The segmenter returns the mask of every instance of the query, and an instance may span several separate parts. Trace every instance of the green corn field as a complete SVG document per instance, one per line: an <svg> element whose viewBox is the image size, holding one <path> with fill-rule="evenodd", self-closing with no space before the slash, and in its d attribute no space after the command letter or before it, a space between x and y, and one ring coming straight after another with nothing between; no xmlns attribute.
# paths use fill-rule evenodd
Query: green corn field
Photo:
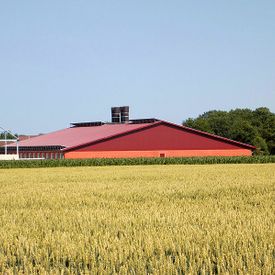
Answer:
<svg viewBox="0 0 275 275"><path fill-rule="evenodd" d="M111 166L146 165L166 165L177 164L181 165L183 164L187 165L188 164L192 165L197 164L236 164L271 163L275 163L275 155L270 155L266 156L246 156L224 157L217 156L215 157L185 157L157 158L121 158L79 159L65 159L53 160L49 159L41 160L24 160L4 161L0 161L0 169L17 168L36 168L59 167L68 167L91 166Z"/></svg>
<svg viewBox="0 0 275 275"><path fill-rule="evenodd" d="M225 164L209 165L200 165L108 166L104 167L67 167L24 169L0 169L0 274L270 274L274 274L275 212L275 164Z"/></svg>

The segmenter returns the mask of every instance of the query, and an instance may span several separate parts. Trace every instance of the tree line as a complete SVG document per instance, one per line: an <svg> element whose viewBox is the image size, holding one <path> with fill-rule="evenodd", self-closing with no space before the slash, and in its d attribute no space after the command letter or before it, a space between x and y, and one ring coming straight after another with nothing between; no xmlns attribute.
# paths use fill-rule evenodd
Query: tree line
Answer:
<svg viewBox="0 0 275 275"><path fill-rule="evenodd" d="M9 133L6 133L6 138L9 139L15 139L15 137ZM0 132L0 139L4 139L5 137L5 133L4 132ZM16 133L15 136L18 136Z"/></svg>
<svg viewBox="0 0 275 275"><path fill-rule="evenodd" d="M261 107L254 110L248 109L236 109L228 111L212 110L204 113L195 118L189 118L183 122L183 125L189 127L214 134L238 141L253 145L257 147L255 154L266 155L271 154L275 154L275 114L265 107Z"/></svg>

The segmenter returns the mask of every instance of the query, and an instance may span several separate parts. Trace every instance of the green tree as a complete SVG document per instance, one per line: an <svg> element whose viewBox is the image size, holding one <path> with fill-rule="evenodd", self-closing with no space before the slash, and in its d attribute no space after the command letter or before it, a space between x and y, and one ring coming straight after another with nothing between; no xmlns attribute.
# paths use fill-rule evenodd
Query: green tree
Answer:
<svg viewBox="0 0 275 275"><path fill-rule="evenodd" d="M15 137L9 133L7 133L6 136L7 139L15 139ZM4 139L5 137L5 133L1 132L3 133L0 133L0 139Z"/></svg>
<svg viewBox="0 0 275 275"><path fill-rule="evenodd" d="M269 150L266 142L261 136L256 136L254 140L253 141L254 146L258 147L257 148L254 153L254 154L259 155L265 155L269 154Z"/></svg>
<svg viewBox="0 0 275 275"><path fill-rule="evenodd" d="M229 112L216 110L212 110L204 113L196 118L189 118L183 122L185 126L204 131L225 137L238 141L251 144L257 147L256 153L261 154L275 154L275 114L265 107L261 107L254 110L247 109L240 109L230 110Z"/></svg>

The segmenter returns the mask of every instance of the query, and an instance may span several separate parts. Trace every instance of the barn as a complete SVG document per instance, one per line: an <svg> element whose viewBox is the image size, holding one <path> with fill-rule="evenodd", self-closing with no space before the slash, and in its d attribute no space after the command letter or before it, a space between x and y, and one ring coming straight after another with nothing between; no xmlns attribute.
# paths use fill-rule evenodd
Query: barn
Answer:
<svg viewBox="0 0 275 275"><path fill-rule="evenodd" d="M69 128L38 136L25 140L19 142L19 146L20 158L72 159L87 158L125 158L148 157L180 157L203 156L251 156L256 147L219 136L200 131L155 118L149 119L129 119L129 107L112 107L112 122L82 122L72 123ZM14 145L9 145L8 152L12 153L15 149Z"/></svg>

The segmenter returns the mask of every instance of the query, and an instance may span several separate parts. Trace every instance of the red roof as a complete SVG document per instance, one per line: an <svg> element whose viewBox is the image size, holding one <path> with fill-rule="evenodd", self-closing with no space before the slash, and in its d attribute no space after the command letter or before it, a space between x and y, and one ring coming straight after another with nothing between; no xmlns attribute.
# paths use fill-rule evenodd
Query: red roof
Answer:
<svg viewBox="0 0 275 275"><path fill-rule="evenodd" d="M83 127L76 127L68 128L39 136L26 140L18 142L20 147L46 146L63 146L69 148L79 146L84 144L93 142L114 136L131 131L139 129L152 125L152 123L145 123L143 124L105 124L101 126Z"/></svg>
<svg viewBox="0 0 275 275"><path fill-rule="evenodd" d="M36 135L19 135L19 141L21 141L32 138L38 136ZM5 142L1 141L0 142L0 147L5 145ZM14 142L7 142L7 144L14 144Z"/></svg>
<svg viewBox="0 0 275 275"><path fill-rule="evenodd" d="M183 126L160 120L151 123L131 124L104 124L100 126L82 127L73 127L34 137L30 139L24 140L19 142L20 147L60 146L64 147L64 150L72 149L86 145L89 145L97 142L143 129L156 126L160 124L164 124L201 135L233 144L253 150L257 148L253 146L248 144L239 142L215 135ZM12 144L8 146L15 146Z"/></svg>

